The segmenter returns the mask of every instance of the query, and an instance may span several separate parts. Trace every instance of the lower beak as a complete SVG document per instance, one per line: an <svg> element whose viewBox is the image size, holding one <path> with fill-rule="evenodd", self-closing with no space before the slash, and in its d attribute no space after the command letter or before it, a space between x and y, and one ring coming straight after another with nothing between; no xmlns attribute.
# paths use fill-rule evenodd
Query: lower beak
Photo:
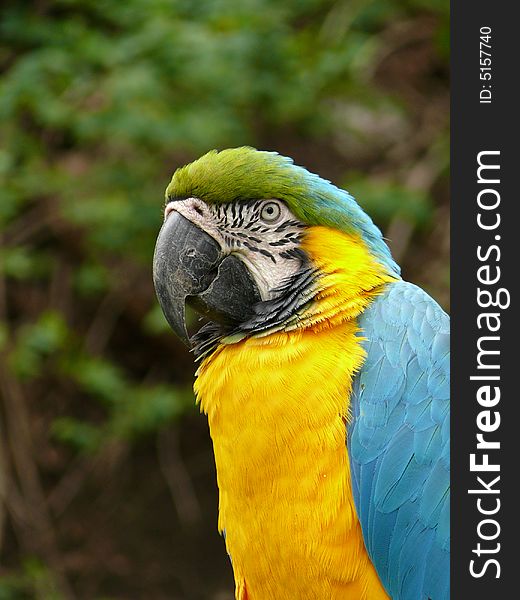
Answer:
<svg viewBox="0 0 520 600"><path fill-rule="evenodd" d="M188 303L199 312L213 320L225 324L237 324L244 321L251 316L253 305L261 299L257 286L244 263L234 256L223 254L219 244L209 235L179 213L173 211L164 223L157 238L153 262L153 277L156 293L163 312L173 331L187 344L191 345L185 322L185 307Z"/></svg>

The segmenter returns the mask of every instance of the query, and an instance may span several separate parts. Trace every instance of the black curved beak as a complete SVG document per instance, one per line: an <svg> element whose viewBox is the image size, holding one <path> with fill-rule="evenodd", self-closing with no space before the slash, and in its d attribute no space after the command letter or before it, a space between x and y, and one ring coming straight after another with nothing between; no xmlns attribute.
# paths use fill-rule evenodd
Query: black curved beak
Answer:
<svg viewBox="0 0 520 600"><path fill-rule="evenodd" d="M157 238L153 262L153 277L156 294L163 312L171 328L187 345L191 345L185 322L185 307L187 303L202 314L217 322L230 325L239 323L251 316L253 305L261 299L257 286L244 263L236 257L223 254L219 244L209 235L179 213L173 211L164 223Z"/></svg>

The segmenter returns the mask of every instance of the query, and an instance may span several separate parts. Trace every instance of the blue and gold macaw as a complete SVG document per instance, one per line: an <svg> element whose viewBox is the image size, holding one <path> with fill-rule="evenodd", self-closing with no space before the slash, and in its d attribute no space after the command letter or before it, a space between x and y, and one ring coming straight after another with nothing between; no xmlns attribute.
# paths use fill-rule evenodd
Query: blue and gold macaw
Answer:
<svg viewBox="0 0 520 600"><path fill-rule="evenodd" d="M419 288L402 280L381 233L351 195L277 154L245 147L209 153L175 172L166 192L165 221L158 238L154 259L154 281L160 304L173 330L193 347L200 361L194 388L202 411L207 414L214 449L220 498L219 522L233 566L237 600L317 600L344 599L449 600L449 319L435 301ZM206 324L189 339L184 320L187 302L208 319Z"/></svg>

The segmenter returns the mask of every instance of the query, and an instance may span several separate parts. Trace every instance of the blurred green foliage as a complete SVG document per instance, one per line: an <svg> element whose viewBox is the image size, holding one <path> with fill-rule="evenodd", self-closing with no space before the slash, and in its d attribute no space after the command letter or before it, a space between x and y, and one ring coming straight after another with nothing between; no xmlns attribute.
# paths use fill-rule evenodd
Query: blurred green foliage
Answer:
<svg viewBox="0 0 520 600"><path fill-rule="evenodd" d="M52 574L40 561L33 559L25 560L19 571L15 574L0 578L0 600L30 600L33 598L45 598L45 600L62 600L63 597L60 593Z"/></svg>
<svg viewBox="0 0 520 600"><path fill-rule="evenodd" d="M131 448L140 440L152 437L194 410L191 389L192 357L174 340L154 299L150 270L154 241L162 220L162 196L173 169L210 149L248 144L292 155L296 161L350 189L386 232L407 232L398 257L415 279L446 303L448 252L445 227L435 225L445 219L448 158L447 109L448 3L438 0L126 0L34 0L6 1L0 9L0 341L4 398L18 390L27 406L31 444L18 450L7 434L12 418L7 400L0 410L0 450L7 448L5 466L11 484L23 497L24 487L16 452L31 451L47 498L78 457L95 460L115 441ZM0 509L0 599L73 597L65 581L70 574L78 597L83 597L81 573L63 566L59 578L44 546L24 544L24 526L13 519L7 502L6 516ZM42 448L59 454L53 470L44 462ZM2 530L9 532L2 548Z"/></svg>

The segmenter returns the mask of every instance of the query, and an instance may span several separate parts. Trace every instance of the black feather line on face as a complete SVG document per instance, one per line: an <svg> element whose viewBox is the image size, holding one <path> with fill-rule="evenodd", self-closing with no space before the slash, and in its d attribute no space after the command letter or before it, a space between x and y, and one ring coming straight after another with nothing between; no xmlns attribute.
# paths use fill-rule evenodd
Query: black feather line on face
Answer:
<svg viewBox="0 0 520 600"><path fill-rule="evenodd" d="M311 300L312 296L311 292L318 275L315 267L307 266L287 280L277 291L277 295L273 299L257 303L253 308L253 316L247 321L241 324L236 328L237 332L253 334L281 325Z"/></svg>
<svg viewBox="0 0 520 600"><path fill-rule="evenodd" d="M253 252L259 253L271 259L273 263L276 263L276 258L269 252L261 248L258 248L250 244L246 241L244 241L244 246Z"/></svg>
<svg viewBox="0 0 520 600"><path fill-rule="evenodd" d="M305 262L306 258L305 253L302 249L298 248L293 248L282 252L278 255L282 258L291 259L298 259L303 262Z"/></svg>
<svg viewBox="0 0 520 600"><path fill-rule="evenodd" d="M286 245L292 242L293 244L295 241L295 240L288 238L274 242L270 242L269 245L269 246L273 247L277 247L281 246Z"/></svg>

